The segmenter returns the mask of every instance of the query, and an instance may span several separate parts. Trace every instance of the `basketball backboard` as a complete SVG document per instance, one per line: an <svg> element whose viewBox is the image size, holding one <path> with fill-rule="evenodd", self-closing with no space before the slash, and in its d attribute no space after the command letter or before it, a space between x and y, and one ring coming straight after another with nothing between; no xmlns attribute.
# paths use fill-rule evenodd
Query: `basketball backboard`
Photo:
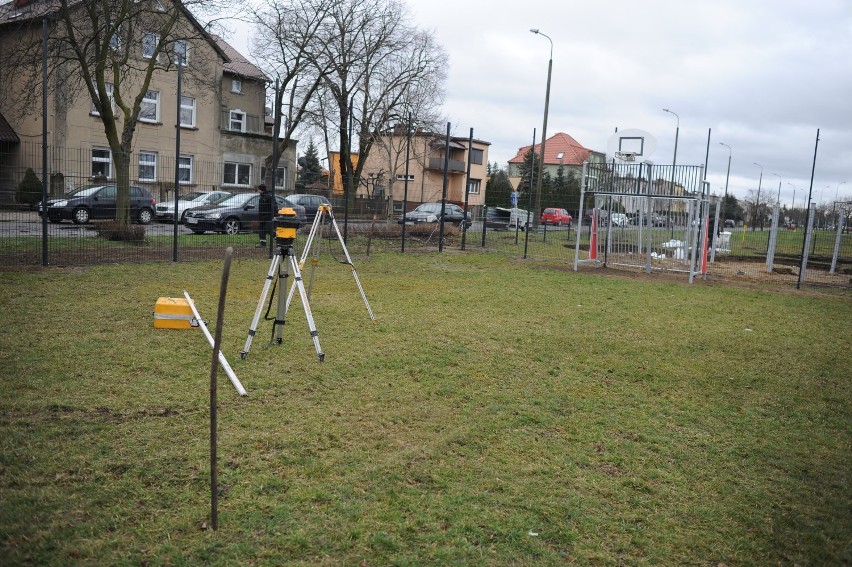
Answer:
<svg viewBox="0 0 852 567"><path fill-rule="evenodd" d="M608 140L607 149L607 154L613 156L621 161L643 161L649 159L656 149L656 140L653 135L643 130L637 129L625 129L614 133Z"/></svg>

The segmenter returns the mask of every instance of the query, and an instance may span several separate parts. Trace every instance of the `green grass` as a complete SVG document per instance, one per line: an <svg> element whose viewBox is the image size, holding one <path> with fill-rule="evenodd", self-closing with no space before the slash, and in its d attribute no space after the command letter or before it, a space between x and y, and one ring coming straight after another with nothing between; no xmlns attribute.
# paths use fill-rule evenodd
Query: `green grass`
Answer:
<svg viewBox="0 0 852 567"><path fill-rule="evenodd" d="M4 565L38 564L399 565L677 565L843 564L851 562L852 504L848 483L852 440L851 302L845 297L674 283L643 276L623 278L567 271L558 266L514 262L498 254L377 255L355 264L377 320L370 322L348 267L321 256L311 303L326 361L318 363L298 300L291 309L282 346L268 346L271 323L262 321L247 361L239 358L269 264L261 259L233 262L222 348L250 396L241 399L219 371L219 531L200 529L209 519L209 347L199 331L156 331L151 323L155 299L190 292L204 318L214 321L222 263L127 265L1 274L0 359L4 368L0 404L0 556Z"/></svg>

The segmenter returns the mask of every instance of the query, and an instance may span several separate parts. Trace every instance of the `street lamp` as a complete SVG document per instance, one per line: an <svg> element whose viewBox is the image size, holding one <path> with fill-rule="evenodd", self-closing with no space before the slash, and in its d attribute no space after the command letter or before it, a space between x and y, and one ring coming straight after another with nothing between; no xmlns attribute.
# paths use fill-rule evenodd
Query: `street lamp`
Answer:
<svg viewBox="0 0 852 567"><path fill-rule="evenodd" d="M763 167L760 163L753 162L753 164L758 166L761 170L759 181L759 185L755 205L755 221L759 213L759 202L762 180ZM754 231L754 224L751 229ZM761 231L762 229L762 219L761 221Z"/></svg>
<svg viewBox="0 0 852 567"><path fill-rule="evenodd" d="M542 180L545 160L545 147L551 80L553 43L551 38L536 28L532 28L530 32L547 38L550 43L550 55L548 65L548 70L545 102L543 123L541 141L541 158L539 164L539 170L537 182L535 201L536 212L533 217L534 226L537 227L539 222L539 213L541 206Z"/></svg>
<svg viewBox="0 0 852 567"><path fill-rule="evenodd" d="M676 113L668 109L662 109L663 111L671 114L676 117L676 132L672 168L672 184L671 191L673 195L675 192L675 171L677 151L678 147L679 129L679 115ZM669 210L668 221L671 226L671 236L673 239L674 225L672 221L672 198L669 201Z"/></svg>
<svg viewBox="0 0 852 567"><path fill-rule="evenodd" d="M780 195L782 182L782 178L779 174L775 173L772 174L779 177L779 183L777 199L777 202L780 206Z"/></svg>
<svg viewBox="0 0 852 567"><path fill-rule="evenodd" d="M722 207L722 226L725 227L726 217L726 203L728 192L728 187L730 171L731 163L732 149L728 144L720 142L719 144L724 146L728 148L729 152L729 157L727 169L726 179L725 190ZM717 231L720 229L717 227Z"/></svg>
<svg viewBox="0 0 852 567"><path fill-rule="evenodd" d="M838 183L836 190L835 200L833 204L833 212L835 212L835 217L836 219L835 226L839 226L840 218L839 220L839 215L837 212L837 204L839 197L839 189L840 185L847 183L845 181Z"/></svg>
<svg viewBox="0 0 852 567"><path fill-rule="evenodd" d="M791 215L795 215L795 202L796 188L793 184L788 182L787 184L793 187L793 197L791 205ZM796 220L794 217L794 221Z"/></svg>

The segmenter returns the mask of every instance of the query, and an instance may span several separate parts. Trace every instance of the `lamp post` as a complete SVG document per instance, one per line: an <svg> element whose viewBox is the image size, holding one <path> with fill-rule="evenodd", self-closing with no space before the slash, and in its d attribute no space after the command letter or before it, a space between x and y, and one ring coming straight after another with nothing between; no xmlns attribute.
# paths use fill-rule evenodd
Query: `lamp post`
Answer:
<svg viewBox="0 0 852 567"><path fill-rule="evenodd" d="M757 217L759 216L759 212L760 202L759 203L762 179L763 166L757 162L753 162L753 164L758 166L761 169L759 181L759 185L755 205L755 221L757 221ZM752 231L754 231L755 227L753 224ZM762 219L761 221L761 231L762 229Z"/></svg>
<svg viewBox="0 0 852 567"><path fill-rule="evenodd" d="M665 112L674 115L676 118L676 132L673 157L672 170L672 185L671 189L673 195L674 194L675 174L676 159L678 146L679 130L679 115L676 113L668 109L661 109ZM673 238L674 225L672 221L672 201L670 198L669 203L669 210L668 221L671 226L671 237Z"/></svg>
<svg viewBox="0 0 852 567"><path fill-rule="evenodd" d="M722 207L722 226L725 227L726 217L726 203L728 192L728 187L730 171L731 164L732 150L728 144L720 142L719 144L725 146L729 151L729 157L727 169L726 179L725 190ZM716 230L719 230L718 226Z"/></svg>
<svg viewBox="0 0 852 567"><path fill-rule="evenodd" d="M779 174L775 173L772 174L779 177L779 182L777 200L777 202L780 206L780 195L782 182L782 178Z"/></svg>
<svg viewBox="0 0 852 567"><path fill-rule="evenodd" d="M536 28L532 28L530 32L547 38L550 43L550 55L549 59L545 102L543 123L541 141L541 156L540 160L535 199L535 213L533 216L533 224L537 229L539 221L539 214L541 203L543 169L545 161L545 150L546 134L550 92L552 68L552 61L553 43L551 38ZM534 153L534 145L533 147L533 155Z"/></svg>
<svg viewBox="0 0 852 567"><path fill-rule="evenodd" d="M787 184L793 187L793 197L791 205L791 215L795 216L795 202L796 188L793 184L788 182ZM796 220L794 217L794 221Z"/></svg>
<svg viewBox="0 0 852 567"><path fill-rule="evenodd" d="M844 184L847 182L845 181L838 183L836 190L835 200L833 204L833 211L835 215L836 222L835 223L835 227L839 226L840 218L839 220L839 215L836 208L839 197L839 189L840 185Z"/></svg>

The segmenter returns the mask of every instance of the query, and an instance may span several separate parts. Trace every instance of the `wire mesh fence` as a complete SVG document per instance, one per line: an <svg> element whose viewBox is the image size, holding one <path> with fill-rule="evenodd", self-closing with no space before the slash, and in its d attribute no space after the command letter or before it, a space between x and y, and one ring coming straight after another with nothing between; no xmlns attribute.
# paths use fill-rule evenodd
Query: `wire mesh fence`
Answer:
<svg viewBox="0 0 852 567"><path fill-rule="evenodd" d="M699 266L701 278L852 289L852 237L848 221L850 203L837 203L834 224L812 209L809 222L793 223L776 212L767 227L727 226L715 203L708 201L709 214L700 218L694 209L701 184L701 168L690 166L651 166L644 164L605 164L584 174L583 189L592 191L584 197L574 189L547 194L547 208L557 208L572 216L571 222L549 222L534 211L517 208L517 203L530 202L526 195L506 207L470 208L472 224L467 228L441 223L398 224L404 207L410 210L420 203L411 199L406 204L383 197L373 198L331 196L334 214L352 258L364 258L376 252L420 253L464 250L468 252L496 251L520 258L597 268L687 274L698 247L707 250L706 265ZM233 234L208 232L199 235L184 223L152 221L148 224L134 224L129 238L115 239L104 222L45 222L35 208L38 199L24 200L13 188L23 186L27 172L7 159L0 168L0 184L7 188L0 211L0 268L7 270L39 266L75 266L104 263L186 261L221 258L223 249L232 246L236 258L266 258L272 250L258 248L257 223L242 223ZM51 157L62 165L63 174L49 176L49 196L61 196L68 187L90 183L98 157L90 148ZM154 175L141 157L130 183L144 185L158 202L173 200L175 165L161 155ZM192 163L196 177L216 179L223 177L218 164ZM325 228L319 240L332 250L337 236ZM706 245L696 239L704 218L709 218ZM591 211L605 211L594 228L590 227ZM142 183L152 174L158 181L146 185ZM204 189L221 189L220 185L212 184ZM299 231L307 235L308 225ZM236 191L252 191L251 186Z"/></svg>

